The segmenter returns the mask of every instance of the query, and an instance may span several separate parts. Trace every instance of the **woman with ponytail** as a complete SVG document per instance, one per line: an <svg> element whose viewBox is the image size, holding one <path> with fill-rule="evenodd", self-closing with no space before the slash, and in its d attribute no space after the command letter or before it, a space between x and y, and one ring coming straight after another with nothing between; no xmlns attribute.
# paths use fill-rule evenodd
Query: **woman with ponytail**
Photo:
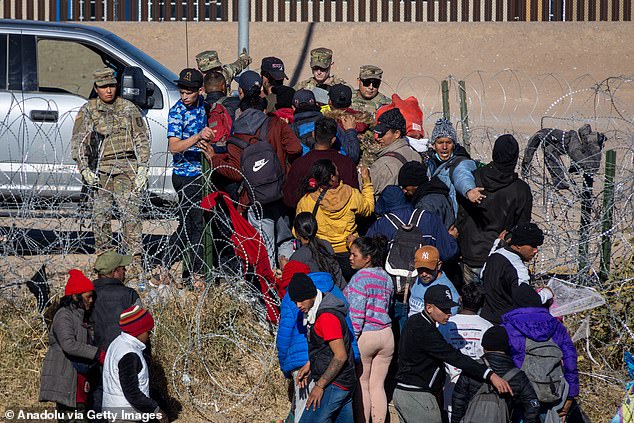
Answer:
<svg viewBox="0 0 634 423"><path fill-rule="evenodd" d="M387 414L387 401L384 384L394 351L394 338L391 327L392 323L388 312L393 296L393 281L383 268L387 251L387 238L381 235L370 237L357 238L350 247L350 263L352 268L357 270L344 291L349 304L349 311L360 352L361 358L359 385L355 393L355 414L358 422L367 422L380 423L385 422Z"/></svg>
<svg viewBox="0 0 634 423"><path fill-rule="evenodd" d="M316 237L330 243L335 253L335 258L339 264L345 280L349 280L354 272L351 268L348 259L349 255L346 243L348 237L356 233L357 227L355 220L357 216L370 216L374 210L374 194L368 168L361 168L362 186L361 191L341 182L339 176L337 168L331 160L323 159L315 162L308 176L303 182L301 188L302 196L297 207L297 214L304 212L312 213L316 220L318 225Z"/></svg>

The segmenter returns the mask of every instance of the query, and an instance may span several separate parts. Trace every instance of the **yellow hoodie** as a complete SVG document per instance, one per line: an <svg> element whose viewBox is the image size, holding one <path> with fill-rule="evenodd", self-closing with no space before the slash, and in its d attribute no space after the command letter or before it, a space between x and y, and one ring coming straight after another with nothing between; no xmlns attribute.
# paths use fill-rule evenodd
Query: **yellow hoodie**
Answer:
<svg viewBox="0 0 634 423"><path fill-rule="evenodd" d="M336 188L329 189L320 204L315 216L318 224L317 237L329 242L336 253L343 253L348 251L346 245L346 238L357 230L355 216L370 216L374 211L374 195L372 183L367 182L363 184L361 193L359 190L342 183ZM304 212L312 213L317 199L323 189L314 192L305 194L300 200L297 206L297 214Z"/></svg>

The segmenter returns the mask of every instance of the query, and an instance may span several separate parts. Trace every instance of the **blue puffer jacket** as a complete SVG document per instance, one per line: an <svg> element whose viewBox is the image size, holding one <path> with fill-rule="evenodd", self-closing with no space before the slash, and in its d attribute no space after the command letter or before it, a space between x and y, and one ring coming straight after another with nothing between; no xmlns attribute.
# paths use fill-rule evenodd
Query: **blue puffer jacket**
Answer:
<svg viewBox="0 0 634 423"><path fill-rule="evenodd" d="M450 189L449 195L453 208L455 217L457 217L458 211L458 206L457 193L466 198L466 193L475 187L475 179L472 172L477 168L476 163L465 154L461 153L462 149L458 148L455 153L451 158L439 165L437 162L437 155L434 154L428 162L428 178L436 176Z"/></svg>
<svg viewBox="0 0 634 423"><path fill-rule="evenodd" d="M382 216L370 226L365 236L373 236L379 234L386 236L390 242L395 238L397 230L393 224L384 216L388 213L394 214L405 223L408 222L414 210L411 204L407 201L401 188L394 185L390 185L385 188L380 195L375 207L375 212ZM429 245L435 246L439 250L439 254L442 261L447 261L457 255L459 251L459 247L457 241L448 232L439 216L429 211L425 211L420 220L418 227Z"/></svg>
<svg viewBox="0 0 634 423"><path fill-rule="evenodd" d="M306 336L306 328L303 324L303 315L292 301L287 293L284 297L281 304L281 315L276 338L276 343L280 367L286 378L291 376L292 371L296 370L307 363L309 359L308 352L308 344ZM317 289L324 293L330 292L338 298L343 300L347 308L348 303L340 289L335 286L331 274L324 272L313 272L308 275L313 281ZM360 356L351 321L348 315L346 320L351 336L352 346L355 362L360 362Z"/></svg>

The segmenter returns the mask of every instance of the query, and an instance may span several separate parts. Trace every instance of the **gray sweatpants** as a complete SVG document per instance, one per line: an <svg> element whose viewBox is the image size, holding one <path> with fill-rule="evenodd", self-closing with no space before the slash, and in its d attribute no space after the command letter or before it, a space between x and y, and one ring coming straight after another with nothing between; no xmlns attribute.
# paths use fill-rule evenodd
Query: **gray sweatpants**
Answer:
<svg viewBox="0 0 634 423"><path fill-rule="evenodd" d="M397 387L394 392L393 397L393 402L399 416L401 423L417 423L421 422L430 423L442 423L441 415L436 398L433 394L426 392L419 392L402 390Z"/></svg>

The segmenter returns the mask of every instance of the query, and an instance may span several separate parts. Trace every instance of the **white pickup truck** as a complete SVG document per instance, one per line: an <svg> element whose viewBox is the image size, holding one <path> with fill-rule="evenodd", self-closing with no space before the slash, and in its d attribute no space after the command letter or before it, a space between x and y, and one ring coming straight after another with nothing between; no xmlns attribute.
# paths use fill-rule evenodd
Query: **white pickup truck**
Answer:
<svg viewBox="0 0 634 423"><path fill-rule="evenodd" d="M137 78L127 80L128 93L143 92L147 86L155 88L147 98L137 102L150 130L152 155L150 164L149 191L153 198L171 201L176 198L171 182L171 155L167 150L167 120L169 109L179 100L179 93L174 81L178 78L174 73L126 41L103 29L75 24L11 20L0 20L0 196L4 202L19 202L36 197L54 197L58 199L78 199L82 190L82 181L71 155L70 143L74 119L81 106L90 98L94 97L92 74L95 69L106 66L115 69L121 87L121 79L126 68L137 67Z"/></svg>

